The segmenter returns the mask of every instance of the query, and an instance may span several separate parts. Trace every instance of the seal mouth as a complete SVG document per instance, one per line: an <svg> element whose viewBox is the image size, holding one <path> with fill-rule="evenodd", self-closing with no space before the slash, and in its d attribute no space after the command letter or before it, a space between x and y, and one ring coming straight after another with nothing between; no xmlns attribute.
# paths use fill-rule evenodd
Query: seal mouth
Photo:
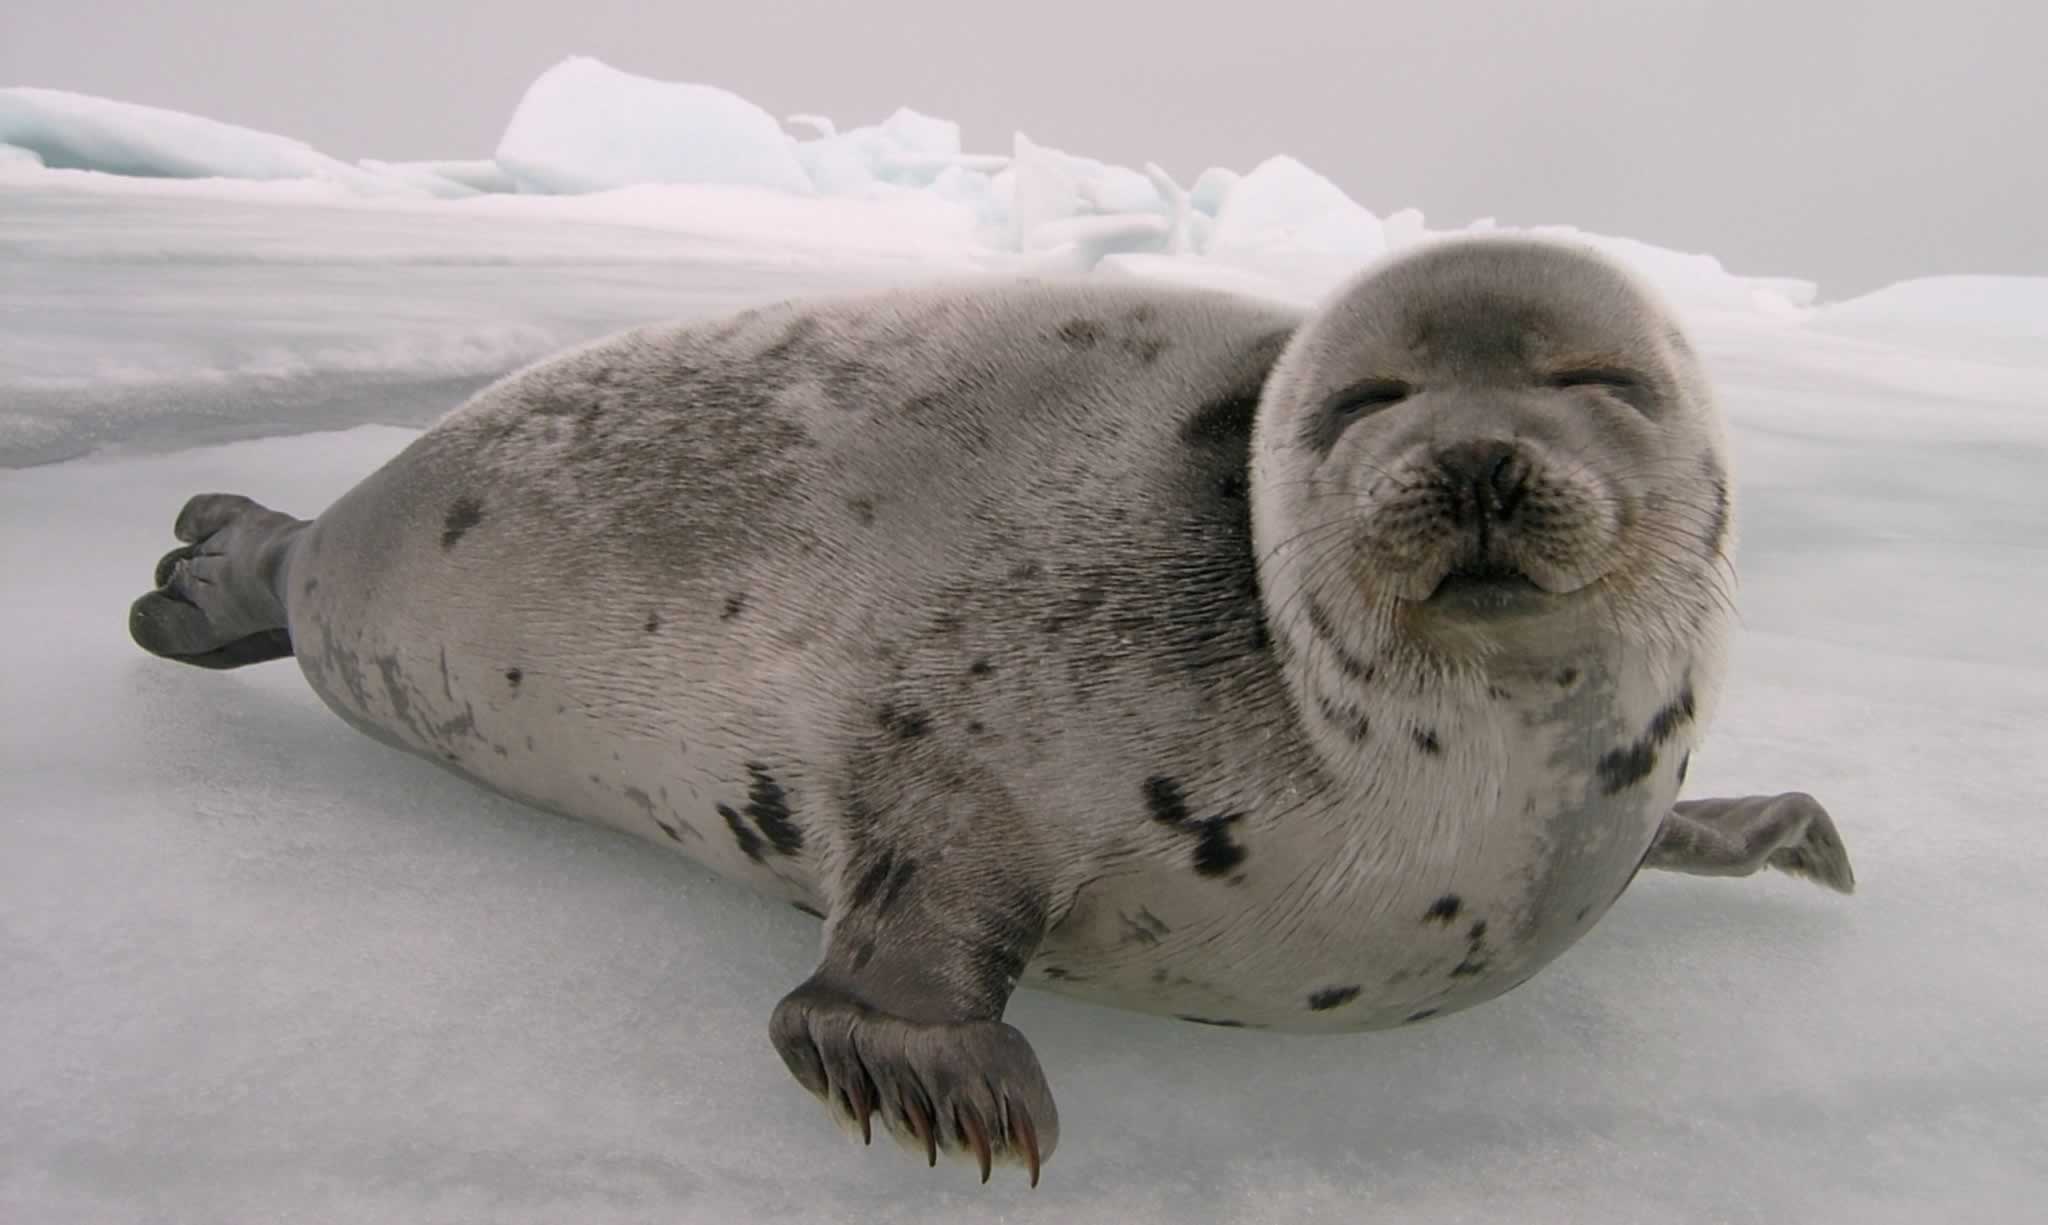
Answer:
<svg viewBox="0 0 2048 1225"><path fill-rule="evenodd" d="M1434 609L1475 614L1498 614L1527 610L1550 598L1553 594L1538 584L1519 568L1504 562L1489 560L1452 566L1420 603Z"/></svg>

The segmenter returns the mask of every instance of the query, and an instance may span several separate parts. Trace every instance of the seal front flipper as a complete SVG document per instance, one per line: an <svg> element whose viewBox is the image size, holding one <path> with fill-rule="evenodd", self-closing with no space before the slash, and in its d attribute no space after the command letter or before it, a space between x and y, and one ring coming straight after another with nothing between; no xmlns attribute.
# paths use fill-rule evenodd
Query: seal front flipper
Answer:
<svg viewBox="0 0 2048 1225"><path fill-rule="evenodd" d="M1644 867L1702 875L1749 875L1767 866L1812 880L1844 894L1854 892L1854 876L1844 844L1826 810L1810 795L1795 792L1776 796L1707 799L1677 803L1662 824Z"/></svg>
<svg viewBox="0 0 2048 1225"><path fill-rule="evenodd" d="M1034 1187L1058 1140L1058 1114L1037 1057L1021 1033L999 1019L1018 977L1045 930L1045 908L983 864L946 863L962 879L937 881L908 854L881 852L856 873L828 924L825 953L814 975L779 1003L770 1023L771 1039L793 1074L843 1124L852 1124L868 1142L875 1115L895 1137L934 1164L940 1150L972 1156L985 1183L993 1161L1023 1164Z"/></svg>

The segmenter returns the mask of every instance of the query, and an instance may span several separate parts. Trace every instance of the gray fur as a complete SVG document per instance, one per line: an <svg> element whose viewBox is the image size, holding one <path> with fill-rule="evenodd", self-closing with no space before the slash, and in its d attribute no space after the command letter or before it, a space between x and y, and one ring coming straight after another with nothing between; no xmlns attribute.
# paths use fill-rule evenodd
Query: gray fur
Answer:
<svg viewBox="0 0 2048 1225"><path fill-rule="evenodd" d="M973 285L778 306L710 325L646 327L529 368L480 393L314 521L260 520L282 567L228 555L250 605L275 596L291 648L319 696L358 728L541 807L618 826L827 916L819 970L777 1008L770 1034L797 1079L865 1133L871 1112L913 1145L1035 1164L1058 1142L1051 1093L1028 1044L999 1018L1018 981L1208 1023L1316 1030L1381 1028L1463 1008L1512 988L1585 932L1645 860L1718 694L1732 579L1726 448L1708 390L1662 309L1605 263L1556 247L1493 240L1440 246L1372 269L1312 316L1186 290L1049 284ZM249 627L208 593L157 593L202 615L163 653L185 658ZM1518 569L1544 591L1479 579L1435 587L1447 569L1484 563Z"/></svg>

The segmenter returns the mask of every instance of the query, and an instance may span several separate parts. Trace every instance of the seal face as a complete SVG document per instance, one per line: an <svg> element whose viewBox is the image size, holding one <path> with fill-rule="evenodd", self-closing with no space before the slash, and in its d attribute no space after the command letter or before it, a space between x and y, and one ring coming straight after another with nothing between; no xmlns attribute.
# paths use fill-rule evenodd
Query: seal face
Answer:
<svg viewBox="0 0 2048 1225"><path fill-rule="evenodd" d="M1642 866L1736 875L1770 865L1846 889L1848 864L1828 816L1806 795L1672 804L1719 691L1732 590L1732 507L1722 426L1692 353L1662 307L1618 269L1570 247L1491 239L1441 244L1376 265L1305 316L1207 293L1088 285L967 285L777 306L706 324L639 329L524 370L481 393L310 523L222 494L193 499L130 629L147 650L211 668L294 655L319 696L357 728L516 798L639 834L825 918L820 964L774 1011L769 1034L794 1076L849 1128L883 1128L917 1149L1039 1166L1059 1141L1053 1097L1028 1042L1000 1017L1019 981L1214 1025L1353 1031L1420 1021L1510 990L1586 931Z"/></svg>

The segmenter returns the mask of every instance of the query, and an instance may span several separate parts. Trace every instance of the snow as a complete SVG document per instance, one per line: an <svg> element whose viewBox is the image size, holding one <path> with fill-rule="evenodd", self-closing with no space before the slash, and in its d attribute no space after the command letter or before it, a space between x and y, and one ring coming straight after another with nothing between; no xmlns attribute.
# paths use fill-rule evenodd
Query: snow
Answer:
<svg viewBox="0 0 2048 1225"><path fill-rule="evenodd" d="M522 191L573 194L650 183L721 183L807 193L813 189L779 124L769 113L731 92L705 84L661 82L620 71L588 57L572 57L547 70L531 84L519 103L496 150L495 159Z"/></svg>
<svg viewBox="0 0 2048 1225"><path fill-rule="evenodd" d="M948 213L907 234L896 227L902 213L851 200L806 212L808 249L792 245L781 232L803 201L735 188L650 187L609 194L596 215L561 215L566 199L499 195L373 207L353 196L275 197L286 185L214 181L171 193L122 191L138 181L73 173L0 191L0 309L0 465L46 462L109 446L160 445L370 422L421 426L491 377L569 345L654 318L688 316L785 293L902 283L976 265L971 233L944 229Z"/></svg>
<svg viewBox="0 0 2048 1225"><path fill-rule="evenodd" d="M1724 398L1739 467L1743 617L1726 704L1688 782L1696 795L1804 788L1827 801L1849 841L1861 888L1848 900L1779 876L1726 882L1646 873L1583 942L1517 992L1475 1010L1390 1034L1306 1038L1212 1030L1024 991L1009 1012L1043 1058L1062 1109L1063 1143L1038 1190L847 1143L789 1078L765 1038L766 1016L815 955L816 923L641 843L504 802L349 730L284 662L219 675L147 658L126 639L124 620L188 493L227 488L311 515L496 372L643 319L713 313L788 295L1035 267L1200 284L1303 302L1367 247L1370 216L1390 249L1439 236L1416 211L1353 212L1289 168L1200 175L1192 187L1018 141L1002 160L957 152L943 128L907 119L857 194L800 196L755 184L644 184L578 197L504 193L491 163L383 163L284 180L152 180L36 164L46 147L134 148L166 131L112 106L42 110L27 154L0 159L0 641L0 984L0 1220L29 1222L920 1221L1504 1221L1554 1223L2031 1221L2048 1187L2048 1014L2044 723L2047 719L2048 281L1937 277L1830 305L1796 279L1733 277L1717 261L1595 235L1673 292ZM864 130L813 124L790 148ZM1322 262L1302 258L1301 234L1332 244Z"/></svg>
<svg viewBox="0 0 2048 1225"><path fill-rule="evenodd" d="M363 158L359 164L367 170L421 189L434 196L459 197L492 192L508 192L517 190L517 184L498 162L488 159L467 159L415 161L386 161Z"/></svg>

